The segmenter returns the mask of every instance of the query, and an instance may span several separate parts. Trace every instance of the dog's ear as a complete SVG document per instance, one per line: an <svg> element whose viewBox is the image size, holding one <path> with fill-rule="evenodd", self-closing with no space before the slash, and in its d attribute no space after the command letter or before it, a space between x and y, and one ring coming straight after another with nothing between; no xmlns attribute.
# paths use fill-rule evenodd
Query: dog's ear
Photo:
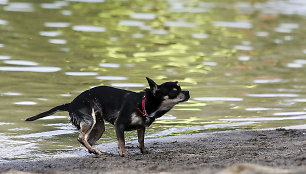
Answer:
<svg viewBox="0 0 306 174"><path fill-rule="evenodd" d="M147 77L146 78L147 80L151 90L154 96L155 96L156 92L158 89L158 85L151 79Z"/></svg>

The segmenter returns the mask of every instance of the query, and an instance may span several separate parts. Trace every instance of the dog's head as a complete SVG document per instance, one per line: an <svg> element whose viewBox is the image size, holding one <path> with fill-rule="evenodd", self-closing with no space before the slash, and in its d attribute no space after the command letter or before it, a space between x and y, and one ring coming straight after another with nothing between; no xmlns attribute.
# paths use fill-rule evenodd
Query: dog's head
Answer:
<svg viewBox="0 0 306 174"><path fill-rule="evenodd" d="M189 91L185 90L182 90L178 82L166 82L160 85L158 85L151 79L147 77L147 80L150 87L150 91L151 91L155 99L160 101L165 107L169 107L170 109L176 104L186 101L190 98Z"/></svg>

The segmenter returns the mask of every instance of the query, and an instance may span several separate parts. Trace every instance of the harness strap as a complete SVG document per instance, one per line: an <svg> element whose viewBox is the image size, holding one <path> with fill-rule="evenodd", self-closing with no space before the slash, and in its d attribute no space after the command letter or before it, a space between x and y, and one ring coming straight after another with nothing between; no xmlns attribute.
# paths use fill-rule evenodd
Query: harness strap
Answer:
<svg viewBox="0 0 306 174"><path fill-rule="evenodd" d="M146 96L145 94L142 98L142 110L138 108L136 108L137 112L141 115L145 117L149 117L149 116L146 111L145 106Z"/></svg>

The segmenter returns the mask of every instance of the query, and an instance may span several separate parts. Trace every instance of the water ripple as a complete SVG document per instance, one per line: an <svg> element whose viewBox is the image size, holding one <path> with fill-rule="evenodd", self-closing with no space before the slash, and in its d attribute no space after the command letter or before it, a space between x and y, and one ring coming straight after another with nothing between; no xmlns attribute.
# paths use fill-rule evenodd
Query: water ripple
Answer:
<svg viewBox="0 0 306 174"><path fill-rule="evenodd" d="M4 55L0 55L0 60L6 60L11 58L11 56Z"/></svg>
<svg viewBox="0 0 306 174"><path fill-rule="evenodd" d="M176 21L168 21L164 23L165 26L170 27L197 27L197 24L190 22L188 22L183 20L180 20Z"/></svg>
<svg viewBox="0 0 306 174"><path fill-rule="evenodd" d="M43 24L47 27L56 28L65 28L69 26L70 24L71 23L63 22L45 22L45 24Z"/></svg>
<svg viewBox="0 0 306 174"><path fill-rule="evenodd" d="M116 87L145 87L146 85L145 84L137 83L112 83L111 86Z"/></svg>
<svg viewBox="0 0 306 174"><path fill-rule="evenodd" d="M38 103L31 101L17 101L19 102L15 102L12 104L19 105L35 105Z"/></svg>
<svg viewBox="0 0 306 174"><path fill-rule="evenodd" d="M141 21L129 20L120 20L119 23L120 25L131 26L137 26L138 27L145 26L145 23Z"/></svg>
<svg viewBox="0 0 306 174"><path fill-rule="evenodd" d="M31 138L52 138L54 136L69 134L71 134L77 132L76 130L70 130L64 129L66 130L60 130L50 131L38 133L26 134L18 136L15 136L15 138L24 138L22 139Z"/></svg>
<svg viewBox="0 0 306 174"><path fill-rule="evenodd" d="M299 95L297 94L292 94L278 93L279 94L275 93L276 94L270 93L266 93L268 94L247 94L247 96L252 97L299 97Z"/></svg>
<svg viewBox="0 0 306 174"><path fill-rule="evenodd" d="M113 68L118 68L121 66L119 64L109 63L101 63L98 65L102 67Z"/></svg>
<svg viewBox="0 0 306 174"><path fill-rule="evenodd" d="M234 121L241 122L248 121L246 122L253 121L257 122L260 121L275 121L292 120L297 120L306 119L306 115L301 116L287 117L262 117L246 118L235 118L221 119L218 120L222 121Z"/></svg>
<svg viewBox="0 0 306 174"><path fill-rule="evenodd" d="M283 110L280 108L267 108L259 107L257 108L245 108L246 111L272 111Z"/></svg>
<svg viewBox="0 0 306 174"><path fill-rule="evenodd" d="M285 116L294 115L305 115L306 113L306 112L276 112L278 113L273 113L273 115L278 116L282 116L287 115Z"/></svg>
<svg viewBox="0 0 306 174"><path fill-rule="evenodd" d="M74 27L73 25L73 30L76 31L91 32L105 32L106 30L106 28L97 26L85 25L75 25Z"/></svg>
<svg viewBox="0 0 306 174"><path fill-rule="evenodd" d="M0 25L7 25L8 22L6 20L0 19Z"/></svg>
<svg viewBox="0 0 306 174"><path fill-rule="evenodd" d="M37 63L32 61L20 60L5 60L4 62L5 64L20 65L37 66L39 64Z"/></svg>
<svg viewBox="0 0 306 174"><path fill-rule="evenodd" d="M32 4L31 3L21 2L11 2L6 6L5 5L4 10L7 11L22 12L33 12L34 10L34 8Z"/></svg>
<svg viewBox="0 0 306 174"><path fill-rule="evenodd" d="M105 1L106 0L66 0L69 1L74 2L78 2L91 3L101 3Z"/></svg>
<svg viewBox="0 0 306 174"><path fill-rule="evenodd" d="M57 67L46 67L42 66L32 67L16 67L10 66L6 66L4 67L0 67L0 71L8 71L25 72L56 72L61 70L61 68Z"/></svg>
<svg viewBox="0 0 306 174"><path fill-rule="evenodd" d="M284 81L281 79L255 79L257 80L253 80L253 83L263 84L270 83L278 83Z"/></svg>
<svg viewBox="0 0 306 174"><path fill-rule="evenodd" d="M219 26L233 28L237 28L248 29L252 28L252 23L251 25L250 21L216 21L212 23L214 24L212 25Z"/></svg>
<svg viewBox="0 0 306 174"><path fill-rule="evenodd" d="M67 72L64 74L71 76L95 76L99 74L96 72Z"/></svg>
<svg viewBox="0 0 306 174"><path fill-rule="evenodd" d="M68 2L62 1L55 1L57 2L49 3L42 3L41 6L42 8L49 9L59 9L65 6L68 6Z"/></svg>
<svg viewBox="0 0 306 174"><path fill-rule="evenodd" d="M7 4L9 0L0 0L0 5L6 5Z"/></svg>
<svg viewBox="0 0 306 174"><path fill-rule="evenodd" d="M207 34L197 33L193 33L192 36L193 38L202 39L208 38L210 36Z"/></svg>
<svg viewBox="0 0 306 174"><path fill-rule="evenodd" d="M1 94L4 94L2 95L14 96L18 96L22 95L22 93L14 92L6 92Z"/></svg>
<svg viewBox="0 0 306 174"><path fill-rule="evenodd" d="M60 31L41 31L39 34L42 36L55 37L60 35L63 33Z"/></svg>
<svg viewBox="0 0 306 174"><path fill-rule="evenodd" d="M133 13L129 16L132 18L137 19L149 20L152 20L156 18L156 15L152 13Z"/></svg>
<svg viewBox="0 0 306 174"><path fill-rule="evenodd" d="M283 33L291 33L293 29L297 29L299 28L299 24L295 23L281 23L280 26L279 26L276 28L275 29L276 32Z"/></svg>
<svg viewBox="0 0 306 174"><path fill-rule="evenodd" d="M252 46L242 45L235 45L234 48L238 50L247 51L253 50L253 47Z"/></svg>
<svg viewBox="0 0 306 174"><path fill-rule="evenodd" d="M210 62L204 61L206 62L202 62L203 65L210 66L217 66L218 65L217 62Z"/></svg>
<svg viewBox="0 0 306 174"><path fill-rule="evenodd" d="M119 76L100 76L96 77L96 79L103 80L128 80L128 78L127 77Z"/></svg>
<svg viewBox="0 0 306 174"><path fill-rule="evenodd" d="M243 61L249 61L250 60L250 56L240 56L239 55L238 60Z"/></svg>
<svg viewBox="0 0 306 174"><path fill-rule="evenodd" d="M244 99L242 98L225 97L196 97L198 98L194 98L194 100L201 101L241 101Z"/></svg>
<svg viewBox="0 0 306 174"><path fill-rule="evenodd" d="M59 45L67 44L67 40L63 39L49 39L49 41L48 39L49 43L56 44L61 44Z"/></svg>

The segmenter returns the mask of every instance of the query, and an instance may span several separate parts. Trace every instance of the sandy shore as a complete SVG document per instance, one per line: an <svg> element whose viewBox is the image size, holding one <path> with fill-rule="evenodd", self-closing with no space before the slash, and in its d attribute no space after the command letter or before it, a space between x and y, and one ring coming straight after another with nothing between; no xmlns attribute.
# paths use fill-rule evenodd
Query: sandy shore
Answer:
<svg viewBox="0 0 306 174"><path fill-rule="evenodd" d="M111 152L112 150L117 151L115 147L107 154L97 157L93 155L89 155L81 157L72 157L52 158L29 161L14 161L0 164L0 173L21 173L18 171L41 173L123 173L212 173L224 174L241 173L306 173L306 130L291 130L279 129L277 130L257 130L235 131L202 134L188 135L147 140L145 143L150 153L145 155L139 154L136 143L131 143L127 145L128 157L119 157L117 152Z"/></svg>

